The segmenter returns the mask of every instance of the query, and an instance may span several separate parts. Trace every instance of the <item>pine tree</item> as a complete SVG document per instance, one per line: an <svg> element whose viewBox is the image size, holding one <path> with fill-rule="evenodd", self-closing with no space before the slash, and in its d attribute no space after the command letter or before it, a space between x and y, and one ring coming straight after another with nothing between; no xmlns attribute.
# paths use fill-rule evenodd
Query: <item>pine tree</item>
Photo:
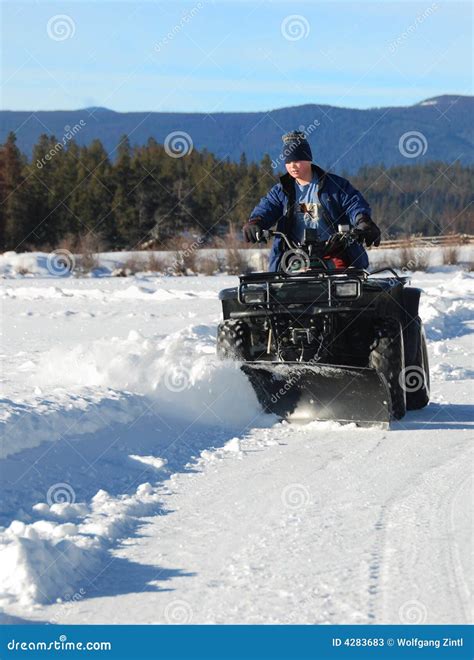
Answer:
<svg viewBox="0 0 474 660"><path fill-rule="evenodd" d="M16 146L16 134L10 132L4 145L1 150L0 163L1 217L2 226L0 230L2 249L8 249L21 250L27 241L33 242L31 234L33 227L29 221L28 188L28 178L25 174L26 161Z"/></svg>
<svg viewBox="0 0 474 660"><path fill-rule="evenodd" d="M70 195L74 189L76 174L77 147L69 144L69 149L65 151L63 141L57 141L55 137L42 134L34 147L32 160L28 167L28 174L30 185L30 206L29 217L35 228L34 233L36 246L46 248L54 248L68 234L76 234L77 222L68 205Z"/></svg>
<svg viewBox="0 0 474 660"><path fill-rule="evenodd" d="M128 136L124 135L121 139L118 147L116 160L113 169L113 181L115 189L113 201L113 210L115 234L111 236L112 245L123 248L132 248L137 238L136 230L138 223L138 215L136 186L138 182L136 172L136 162L132 160L131 148Z"/></svg>
<svg viewBox="0 0 474 660"><path fill-rule="evenodd" d="M77 184L69 199L69 207L81 229L81 234L93 236L98 239L103 238L106 244L111 245L116 232L114 221L112 204L114 195L112 171L108 156L98 139L92 141L90 145L80 148L77 170Z"/></svg>
<svg viewBox="0 0 474 660"><path fill-rule="evenodd" d="M231 226L236 232L244 224L256 203L278 180L267 154L260 163L249 163L244 154L238 163L219 159L205 150L193 152L180 158L173 158L151 137L145 146L132 150L127 136L122 137L115 163L111 164L99 139L80 149L73 141L66 145L57 142L54 136L41 135L33 150L31 162L21 155L16 145L15 135L11 133L0 152L0 245L2 249L55 247L68 236L76 237L88 234L96 239L99 234L108 248L133 248L151 240L162 243L179 235L208 237L224 234ZM435 234L473 231L474 212L470 185L474 167L433 162L390 167L365 166L350 180L366 197L372 209L373 217L386 235L397 236L413 233Z"/></svg>

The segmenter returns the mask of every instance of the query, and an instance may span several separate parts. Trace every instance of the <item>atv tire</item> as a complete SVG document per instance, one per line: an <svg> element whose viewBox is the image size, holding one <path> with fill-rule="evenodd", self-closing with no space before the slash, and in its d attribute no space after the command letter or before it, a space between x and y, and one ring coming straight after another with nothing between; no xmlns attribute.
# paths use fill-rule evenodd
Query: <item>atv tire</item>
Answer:
<svg viewBox="0 0 474 660"><path fill-rule="evenodd" d="M250 336L248 325L243 321L239 319L228 319L218 325L217 336L217 356L221 359L229 359L241 361L247 361L250 357L249 344Z"/></svg>
<svg viewBox="0 0 474 660"><path fill-rule="evenodd" d="M400 324L398 320L391 319L382 323L377 327L375 340L371 347L369 358L369 366L373 368L384 377L388 385L391 397L391 416L395 419L399 419L403 418L406 412L406 401L405 382L401 383L400 375L405 373L404 347L403 340L403 332Z"/></svg>
<svg viewBox="0 0 474 660"><path fill-rule="evenodd" d="M415 410L423 408L428 404L430 395L430 382L429 365L425 334L422 321L419 317L415 317L410 325L409 332L411 340L416 343L416 349L412 363L405 367L405 376L406 404L407 410Z"/></svg>

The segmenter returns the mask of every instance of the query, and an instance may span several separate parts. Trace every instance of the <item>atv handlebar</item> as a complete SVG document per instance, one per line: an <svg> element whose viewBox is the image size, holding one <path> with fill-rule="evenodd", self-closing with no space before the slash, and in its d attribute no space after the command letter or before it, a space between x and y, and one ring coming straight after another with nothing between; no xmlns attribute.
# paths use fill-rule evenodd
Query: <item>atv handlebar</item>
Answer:
<svg viewBox="0 0 474 660"><path fill-rule="evenodd" d="M273 237L279 236L284 240L290 250L293 247L290 241L286 235L282 232L270 230L262 230L261 234L262 238L262 239L257 242L267 242L267 240Z"/></svg>
<svg viewBox="0 0 474 660"><path fill-rule="evenodd" d="M338 225L343 228L333 234L328 240L310 241L310 244L315 247L323 250L330 240L336 236L340 236L343 240L346 247L357 241L359 241L360 233L357 229L345 229L346 225ZM268 239L275 237L281 237L284 241L290 250L301 247L300 243L292 242L284 232L269 230L262 230L257 235L259 243L265 242L266 243Z"/></svg>

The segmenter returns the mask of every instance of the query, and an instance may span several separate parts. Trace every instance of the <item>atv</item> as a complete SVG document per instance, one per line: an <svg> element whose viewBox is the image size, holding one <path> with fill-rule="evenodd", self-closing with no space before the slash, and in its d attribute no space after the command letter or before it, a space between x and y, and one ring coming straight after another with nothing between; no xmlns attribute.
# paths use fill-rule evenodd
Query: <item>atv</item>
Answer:
<svg viewBox="0 0 474 660"><path fill-rule="evenodd" d="M401 419L408 410L422 409L429 401L429 367L424 328L418 312L421 289L408 286L409 278L388 267L370 272L355 267L333 268L327 252L330 241L319 241L315 230L307 228L302 243L294 243L282 232L261 231L261 240L280 235L286 246L278 272L258 272L240 276L240 286L222 290L219 295L223 310L223 320L217 328L217 354L219 358L237 360L248 377L264 410L290 420L332 420L387 427L391 419ZM344 250L360 237L355 229L340 225L337 234L338 243Z"/></svg>

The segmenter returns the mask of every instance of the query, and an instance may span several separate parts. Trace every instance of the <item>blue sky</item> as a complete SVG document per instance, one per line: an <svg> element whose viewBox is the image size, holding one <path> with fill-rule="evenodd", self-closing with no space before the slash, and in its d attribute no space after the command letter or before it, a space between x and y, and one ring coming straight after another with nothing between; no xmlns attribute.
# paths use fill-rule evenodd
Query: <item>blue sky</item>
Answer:
<svg viewBox="0 0 474 660"><path fill-rule="evenodd" d="M362 108L392 105L409 105L438 94L472 94L472 10L469 2L338 2L308 2L196 0L190 2L149 0L131 2L111 0L51 2L32 0L2 3L2 109L29 110L75 109L96 105L119 111L257 111L310 103Z"/></svg>

